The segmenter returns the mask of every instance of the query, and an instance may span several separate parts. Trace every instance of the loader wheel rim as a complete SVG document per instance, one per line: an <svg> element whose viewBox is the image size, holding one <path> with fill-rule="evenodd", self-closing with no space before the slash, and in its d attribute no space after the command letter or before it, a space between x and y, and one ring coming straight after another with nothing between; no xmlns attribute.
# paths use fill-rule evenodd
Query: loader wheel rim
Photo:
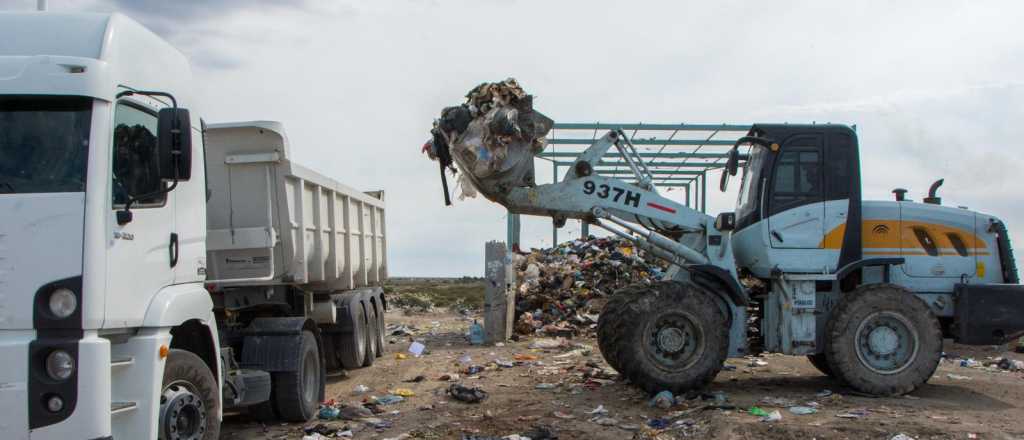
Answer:
<svg viewBox="0 0 1024 440"><path fill-rule="evenodd" d="M187 381L178 381L170 384L162 391L160 402L160 430L163 435L159 438L170 440L190 440L202 438L205 431L207 414L202 399L195 391L195 386Z"/></svg>
<svg viewBox="0 0 1024 440"><path fill-rule="evenodd" d="M859 360L865 367L876 373L886 375L897 374L912 365L917 356L920 344L919 336L916 329L907 318L900 314L888 311L873 313L862 320L856 332L856 353Z"/></svg>
<svg viewBox="0 0 1024 440"><path fill-rule="evenodd" d="M673 313L660 316L649 327L649 331L645 332L646 340L644 346L647 356L660 368L670 371L676 371L687 368L695 362L703 351L704 343L703 333L690 317L683 314Z"/></svg>

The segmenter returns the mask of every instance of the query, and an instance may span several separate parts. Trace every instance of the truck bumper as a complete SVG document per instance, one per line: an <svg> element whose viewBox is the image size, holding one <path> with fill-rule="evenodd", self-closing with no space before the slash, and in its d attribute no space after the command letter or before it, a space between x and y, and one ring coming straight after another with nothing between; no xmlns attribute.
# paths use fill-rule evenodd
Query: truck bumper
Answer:
<svg viewBox="0 0 1024 440"><path fill-rule="evenodd" d="M95 332L87 332L78 343L78 356L76 360L77 384L73 391L74 396L61 396L66 400L75 402L68 417L55 423L30 429L30 405L45 405L44 399L30 394L29 375L47 373L28 371L33 367L29 360L29 346L36 336L34 330L2 330L0 334L0 357L3 363L0 373L0 439L33 439L106 438L111 436L110 409L110 346L108 340L97 337Z"/></svg>

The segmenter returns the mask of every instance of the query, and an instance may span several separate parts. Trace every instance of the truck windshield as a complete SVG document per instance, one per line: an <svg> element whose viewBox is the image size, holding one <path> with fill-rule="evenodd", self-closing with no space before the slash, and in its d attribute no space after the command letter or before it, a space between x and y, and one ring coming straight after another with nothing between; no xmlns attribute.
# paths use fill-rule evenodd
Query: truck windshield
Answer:
<svg viewBox="0 0 1024 440"><path fill-rule="evenodd" d="M80 97L15 96L0 96L0 194L27 193L84 192L91 117L92 99Z"/></svg>
<svg viewBox="0 0 1024 440"><path fill-rule="evenodd" d="M743 174L738 196L736 212L737 219L746 218L756 210L759 204L758 197L758 186L767 153L767 151L763 146L753 145L749 153L749 158L743 169Z"/></svg>

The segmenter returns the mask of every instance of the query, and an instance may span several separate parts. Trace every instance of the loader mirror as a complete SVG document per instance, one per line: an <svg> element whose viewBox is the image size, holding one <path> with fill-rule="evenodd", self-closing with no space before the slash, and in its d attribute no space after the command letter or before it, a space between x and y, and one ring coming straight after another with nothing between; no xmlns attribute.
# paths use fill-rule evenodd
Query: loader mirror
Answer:
<svg viewBox="0 0 1024 440"><path fill-rule="evenodd" d="M161 109L158 115L158 143L159 169L161 179L169 181L186 181L190 179L191 163L191 131L189 113L187 109L173 107Z"/></svg>
<svg viewBox="0 0 1024 440"><path fill-rule="evenodd" d="M727 154L727 161L724 168L723 168L719 186L721 191L723 192L727 190L729 177L737 175L738 169L739 155L737 147L734 146Z"/></svg>

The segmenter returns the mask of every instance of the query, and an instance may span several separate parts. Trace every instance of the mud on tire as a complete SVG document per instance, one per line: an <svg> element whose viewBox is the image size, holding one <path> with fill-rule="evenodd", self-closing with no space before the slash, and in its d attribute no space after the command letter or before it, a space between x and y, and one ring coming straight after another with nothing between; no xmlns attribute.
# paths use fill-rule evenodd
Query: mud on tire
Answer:
<svg viewBox="0 0 1024 440"><path fill-rule="evenodd" d="M927 381L937 368L942 350L942 333L937 319L925 303L903 287L891 284L875 284L862 286L846 294L833 311L827 326L826 341L826 355L830 369L835 373L836 377L861 392L888 396L908 393Z"/></svg>
<svg viewBox="0 0 1024 440"><path fill-rule="evenodd" d="M602 313L598 325L599 346L607 362L638 386L651 393L667 390L677 393L706 386L719 372L727 355L729 330L726 316L711 294L691 284L672 281L661 281L648 286L631 286L613 296Z"/></svg>

